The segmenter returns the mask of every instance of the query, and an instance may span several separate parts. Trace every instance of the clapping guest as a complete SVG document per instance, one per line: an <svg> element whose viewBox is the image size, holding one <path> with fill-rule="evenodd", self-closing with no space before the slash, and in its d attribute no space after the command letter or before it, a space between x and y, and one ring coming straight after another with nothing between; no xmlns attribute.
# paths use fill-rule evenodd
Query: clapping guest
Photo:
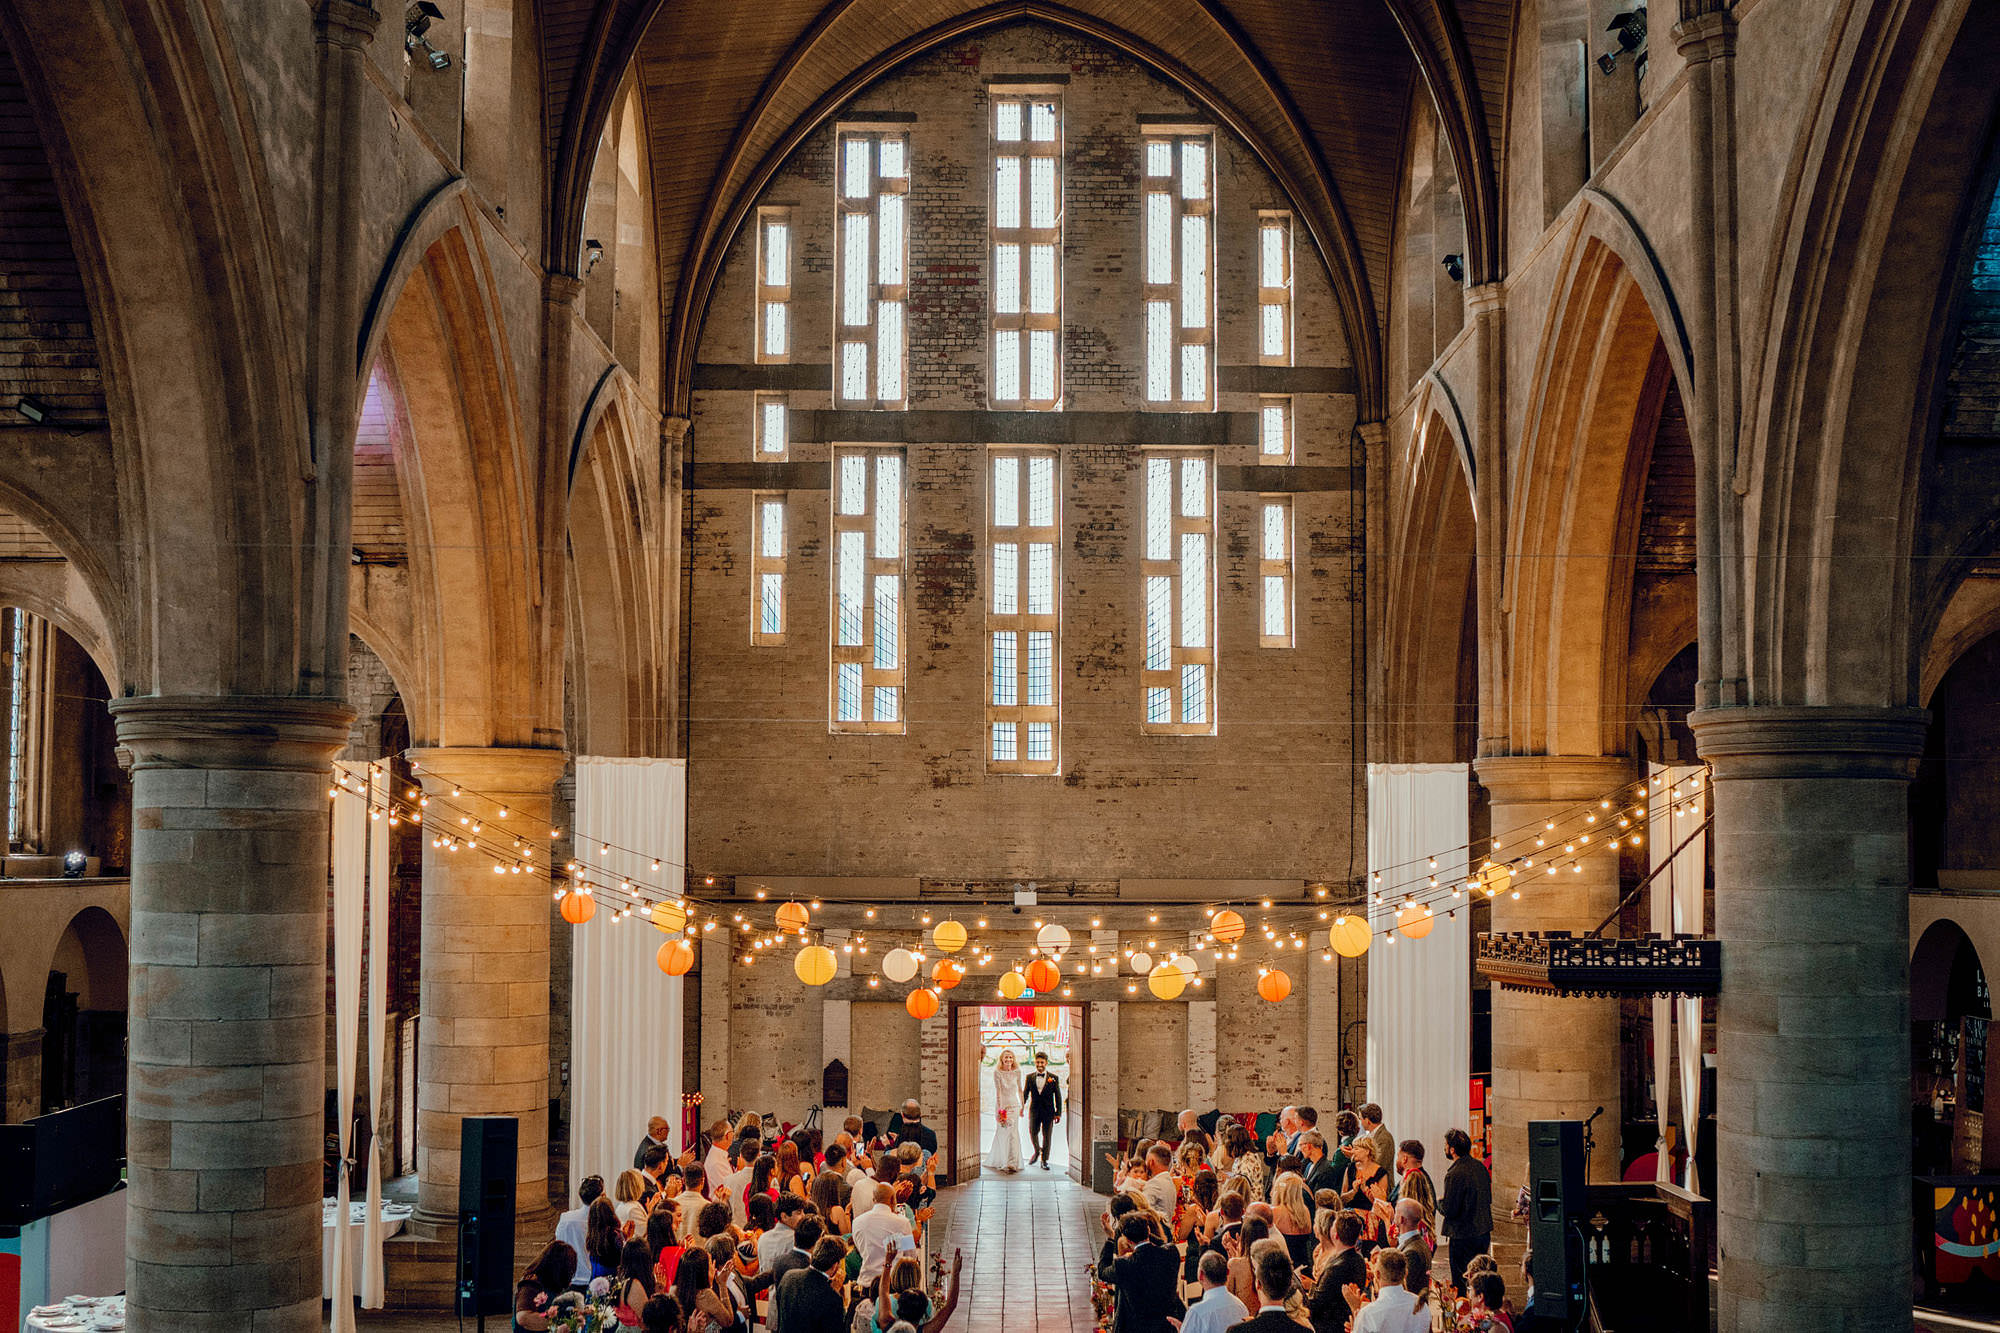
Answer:
<svg viewBox="0 0 2000 1333"><path fill-rule="evenodd" d="M1343 1333L1352 1313L1343 1293L1350 1287L1361 1289L1367 1283L1367 1266L1357 1247L1362 1233L1361 1218L1352 1212L1327 1209L1318 1214L1314 1223L1318 1242L1312 1268L1312 1293L1308 1305L1308 1314L1316 1333Z"/></svg>
<svg viewBox="0 0 2000 1333"><path fill-rule="evenodd" d="M1201 1297L1189 1306L1181 1324L1180 1333L1223 1333L1249 1317L1249 1312L1242 1302L1229 1292L1226 1285L1228 1268L1227 1258L1214 1251L1207 1251L1200 1255L1197 1271Z"/></svg>
<svg viewBox="0 0 2000 1333"><path fill-rule="evenodd" d="M654 1291L664 1291L673 1285L684 1249L679 1239L679 1229L675 1219L674 1205L667 1201L662 1207L649 1215L645 1240L652 1256L654 1268Z"/></svg>
<svg viewBox="0 0 2000 1333"><path fill-rule="evenodd" d="M1424 1166L1425 1149L1420 1140L1404 1140L1399 1146L1395 1163L1398 1176L1398 1198L1413 1200L1422 1208L1426 1228L1434 1230L1438 1199L1434 1183Z"/></svg>
<svg viewBox="0 0 2000 1333"><path fill-rule="evenodd" d="M1295 1295L1294 1272L1288 1256L1282 1246L1274 1244L1265 1247L1256 1254L1254 1260L1254 1290L1257 1303L1257 1314L1235 1328L1234 1333L1299 1333L1300 1324L1286 1308Z"/></svg>
<svg viewBox="0 0 2000 1333"><path fill-rule="evenodd" d="M644 1224L646 1209L644 1200L647 1192L647 1183L644 1174L635 1168L619 1172L614 1187L614 1212L621 1227L628 1238L637 1234Z"/></svg>

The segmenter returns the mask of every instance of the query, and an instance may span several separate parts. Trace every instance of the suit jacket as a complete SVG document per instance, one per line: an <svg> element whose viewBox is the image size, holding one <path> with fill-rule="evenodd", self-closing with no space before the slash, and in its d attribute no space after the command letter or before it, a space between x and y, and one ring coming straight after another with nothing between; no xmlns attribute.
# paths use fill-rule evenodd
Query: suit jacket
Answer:
<svg viewBox="0 0 2000 1333"><path fill-rule="evenodd" d="M826 1276L809 1267L789 1271L775 1290L770 1307L770 1327L775 1330L780 1326L792 1333L846 1333L845 1308L841 1293Z"/></svg>
<svg viewBox="0 0 2000 1333"><path fill-rule="evenodd" d="M1445 1175L1443 1193L1439 1206L1439 1235L1445 1238L1470 1239L1491 1234L1492 1228L1492 1201L1490 1176L1483 1164L1468 1156L1454 1159Z"/></svg>
<svg viewBox="0 0 2000 1333"><path fill-rule="evenodd" d="M643 1159L647 1150L659 1143L648 1135L643 1137L635 1150L632 1166L635 1170L643 1167ZM669 1147L669 1160L671 1163L671 1151ZM667 1146L665 1143L658 1146Z"/></svg>
<svg viewBox="0 0 2000 1333"><path fill-rule="evenodd" d="M769 1274L764 1275L764 1279L770 1287L772 1292L768 1309L766 1325L770 1333L777 1333L780 1321L780 1308L778 1293L785 1277L792 1272L811 1268L808 1255L794 1246L778 1258Z"/></svg>
<svg viewBox="0 0 2000 1333"><path fill-rule="evenodd" d="M1059 1081L1054 1073L1039 1076L1031 1071L1025 1079L1025 1093L1026 1107L1030 1120L1037 1122L1059 1116L1062 1110L1062 1102Z"/></svg>
<svg viewBox="0 0 2000 1333"><path fill-rule="evenodd" d="M1150 1242L1136 1246L1130 1255L1119 1257L1113 1251L1100 1258L1099 1277L1113 1286L1116 1298L1113 1333L1174 1333L1166 1319L1183 1317L1186 1308L1179 1294L1180 1255L1173 1249Z"/></svg>
<svg viewBox="0 0 2000 1333"><path fill-rule="evenodd" d="M1242 1322L1232 1326L1226 1333L1302 1333L1299 1324L1288 1315L1279 1311L1263 1311Z"/></svg>
<svg viewBox="0 0 2000 1333"><path fill-rule="evenodd" d="M1344 1333L1353 1314L1344 1297L1344 1286L1351 1284L1360 1287L1365 1295L1367 1290L1367 1266L1358 1249L1350 1249L1330 1262L1318 1276L1318 1282L1307 1302L1307 1313L1316 1333Z"/></svg>
<svg viewBox="0 0 2000 1333"><path fill-rule="evenodd" d="M1304 1181L1309 1198L1322 1189L1338 1189L1340 1185L1340 1174L1330 1156L1323 1156L1319 1162L1310 1166L1305 1174Z"/></svg>

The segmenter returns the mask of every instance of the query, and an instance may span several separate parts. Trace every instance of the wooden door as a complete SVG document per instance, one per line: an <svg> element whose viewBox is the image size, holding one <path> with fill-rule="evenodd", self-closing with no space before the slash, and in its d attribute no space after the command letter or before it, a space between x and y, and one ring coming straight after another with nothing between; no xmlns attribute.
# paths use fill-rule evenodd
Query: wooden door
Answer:
<svg viewBox="0 0 2000 1333"><path fill-rule="evenodd" d="M949 1051L951 1108L948 1162L951 1184L962 1184L978 1178L981 1158L981 1080L984 1073L980 1040L980 1005L958 1004L951 1007L951 1030Z"/></svg>

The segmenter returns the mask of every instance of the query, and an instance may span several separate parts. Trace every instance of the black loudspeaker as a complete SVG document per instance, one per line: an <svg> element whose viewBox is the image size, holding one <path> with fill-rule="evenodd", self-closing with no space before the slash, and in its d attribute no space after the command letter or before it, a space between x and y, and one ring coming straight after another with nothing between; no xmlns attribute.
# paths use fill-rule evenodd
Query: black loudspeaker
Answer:
<svg viewBox="0 0 2000 1333"><path fill-rule="evenodd" d="M1587 1207L1583 1124L1577 1120L1530 1121L1529 1128L1529 1225L1535 1298L1532 1309L1534 1314L1563 1321L1572 1328L1586 1306L1586 1284L1581 1237L1572 1224Z"/></svg>
<svg viewBox="0 0 2000 1333"><path fill-rule="evenodd" d="M462 1121L457 1276L455 1311L459 1316L511 1313L515 1280L515 1203L517 1172L518 1121L515 1117L467 1117Z"/></svg>

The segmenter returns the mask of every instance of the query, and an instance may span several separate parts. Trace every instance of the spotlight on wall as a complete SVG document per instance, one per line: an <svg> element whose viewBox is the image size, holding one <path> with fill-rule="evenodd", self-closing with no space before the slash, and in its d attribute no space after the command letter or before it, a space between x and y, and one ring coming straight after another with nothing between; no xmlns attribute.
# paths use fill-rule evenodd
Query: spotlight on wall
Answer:
<svg viewBox="0 0 2000 1333"><path fill-rule="evenodd" d="M406 29L405 44L406 52L424 51L427 63L434 70L443 71L451 66L451 57L431 44L427 34L432 24L443 17L443 12L433 0L415 0L406 10Z"/></svg>
<svg viewBox="0 0 2000 1333"><path fill-rule="evenodd" d="M1442 260L1442 265L1447 274L1454 283L1463 283L1465 272L1462 255L1458 253L1445 254Z"/></svg>
<svg viewBox="0 0 2000 1333"><path fill-rule="evenodd" d="M585 268L585 276L589 275L604 257L605 251L601 242L595 239L586 239L584 244Z"/></svg>
<svg viewBox="0 0 2000 1333"><path fill-rule="evenodd" d="M22 395L16 401L16 412L32 424L43 424L48 418L50 409L44 401L29 395Z"/></svg>
<svg viewBox="0 0 2000 1333"><path fill-rule="evenodd" d="M1641 7L1615 15L1605 30L1617 34L1617 48L1600 56L1597 63L1601 72L1608 76L1614 73L1620 56L1626 53L1633 53L1638 73L1643 77L1645 60L1644 53L1648 24L1646 7Z"/></svg>

